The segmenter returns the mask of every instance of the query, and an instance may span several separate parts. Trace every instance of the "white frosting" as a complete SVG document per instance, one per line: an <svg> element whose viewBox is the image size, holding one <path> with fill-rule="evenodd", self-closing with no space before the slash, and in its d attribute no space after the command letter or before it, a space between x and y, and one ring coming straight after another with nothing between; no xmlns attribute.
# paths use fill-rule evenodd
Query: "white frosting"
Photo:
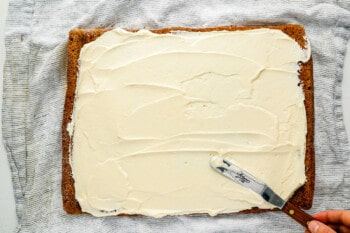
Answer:
<svg viewBox="0 0 350 233"><path fill-rule="evenodd" d="M246 170L273 188L281 197L286 199L305 182L304 164L306 133L306 117L303 90L298 84L298 61L307 61L311 55L309 49L303 49L291 38L279 30L259 29L246 31L182 32L160 35L143 30L133 33L118 28L104 34L95 41L84 46L81 51L79 72L72 124L69 131L73 133L72 166L76 195L82 210L97 216L114 215L120 213L145 215L159 217L170 215L201 213L215 214L234 212L254 207L273 208L255 193L238 185L215 172L209 165L210 157L215 154L234 160Z"/></svg>

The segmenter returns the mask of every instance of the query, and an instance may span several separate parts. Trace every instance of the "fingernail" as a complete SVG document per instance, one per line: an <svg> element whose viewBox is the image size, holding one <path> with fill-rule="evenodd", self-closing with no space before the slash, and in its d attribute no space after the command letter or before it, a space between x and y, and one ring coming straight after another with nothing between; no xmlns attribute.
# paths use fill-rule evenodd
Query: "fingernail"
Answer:
<svg viewBox="0 0 350 233"><path fill-rule="evenodd" d="M315 221L311 221L308 225L309 230L313 233L316 233L319 227L318 223Z"/></svg>

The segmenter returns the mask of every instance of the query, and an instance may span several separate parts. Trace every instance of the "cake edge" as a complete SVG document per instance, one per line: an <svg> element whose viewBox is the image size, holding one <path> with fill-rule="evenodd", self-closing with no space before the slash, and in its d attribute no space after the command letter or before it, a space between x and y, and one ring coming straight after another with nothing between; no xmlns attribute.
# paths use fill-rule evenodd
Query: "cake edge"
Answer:
<svg viewBox="0 0 350 233"><path fill-rule="evenodd" d="M72 169L70 164L71 140L67 127L71 120L73 110L78 70L78 62L81 48L86 44L93 41L107 31L112 30L112 28L102 28L100 29L92 29L88 30L82 29L74 29L69 32L67 47L67 87L63 114L62 131L62 176L61 189L63 205L64 210L69 214L83 214L80 206L78 202L75 198L74 180L72 176ZM314 139L314 100L313 95L314 91L313 80L313 69L312 56L308 61L300 64L299 76L300 84L303 88L305 98L304 103L306 112L307 124L306 146L305 157L305 170L306 180L305 184L298 189L290 199L292 203L304 209L309 209L312 207L315 183L315 162ZM152 32L162 34L174 31L181 31L202 32L226 30L230 31L245 30L264 28L276 29L280 30L292 38L304 49L308 44L305 35L305 30L301 25L295 24L282 24L284 25L262 26L223 26L207 28L197 28L175 27L161 29L149 30ZM277 210L277 208L271 209L262 209L255 207L254 208L231 213L224 213L218 215L224 215L242 213L258 213ZM208 215L205 213L200 213L196 214L189 214L192 216L199 216ZM120 214L116 216L131 216L126 214ZM137 29L129 29L129 31L137 31Z"/></svg>

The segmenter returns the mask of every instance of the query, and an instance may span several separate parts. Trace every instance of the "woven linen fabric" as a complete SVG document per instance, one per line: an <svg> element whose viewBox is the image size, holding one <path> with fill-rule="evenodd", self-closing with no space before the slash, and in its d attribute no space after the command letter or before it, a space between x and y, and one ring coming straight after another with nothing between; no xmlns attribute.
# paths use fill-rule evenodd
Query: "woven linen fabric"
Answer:
<svg viewBox="0 0 350 233"><path fill-rule="evenodd" d="M157 219L149 217L110 217L98 218L88 215L71 216L65 213L62 206L61 187L61 127L66 85L66 49L69 30L75 28L90 28L113 27L154 29L177 26L190 27L209 27L227 25L265 25L291 23L303 24L312 47L312 54L314 62L315 109L316 185L313 207L307 212L312 213L327 209L350 209L350 155L349 146L343 123L341 100L341 88L343 63L346 46L350 33L350 2L346 0L330 1L313 0L305 1L290 0L288 4L278 0L244 1L152 1L64 0L10 0L5 34L6 56L4 72L2 123L4 143L11 168L17 215L19 222L15 232L68 232L72 233L95 232L271 232L304 232L302 227L281 212L272 212L257 214L242 214L211 217L204 216L198 217L189 216L167 217Z"/></svg>

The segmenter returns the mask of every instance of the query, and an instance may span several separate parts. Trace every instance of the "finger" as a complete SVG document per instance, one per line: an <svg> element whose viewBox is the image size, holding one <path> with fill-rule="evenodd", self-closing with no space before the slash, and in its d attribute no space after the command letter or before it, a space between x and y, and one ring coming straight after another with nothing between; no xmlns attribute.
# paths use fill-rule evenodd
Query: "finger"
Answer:
<svg viewBox="0 0 350 233"><path fill-rule="evenodd" d="M308 228L311 232L312 233L336 233L336 231L335 231L331 228L324 224L318 221L314 220L312 221L308 224Z"/></svg>
<svg viewBox="0 0 350 233"><path fill-rule="evenodd" d="M339 224L344 225L348 227L350 227L350 211L340 210L330 210L328 211L324 211L313 215L314 218L325 223Z"/></svg>
<svg viewBox="0 0 350 233"><path fill-rule="evenodd" d="M341 226L339 229L339 232L342 233L350 233L350 228L345 226Z"/></svg>
<svg viewBox="0 0 350 233"><path fill-rule="evenodd" d="M342 233L350 233L350 227L347 227L343 225L327 225L337 232Z"/></svg>
<svg viewBox="0 0 350 233"><path fill-rule="evenodd" d="M338 232L343 233L350 233L350 228L345 226L340 226L339 230L338 231Z"/></svg>

